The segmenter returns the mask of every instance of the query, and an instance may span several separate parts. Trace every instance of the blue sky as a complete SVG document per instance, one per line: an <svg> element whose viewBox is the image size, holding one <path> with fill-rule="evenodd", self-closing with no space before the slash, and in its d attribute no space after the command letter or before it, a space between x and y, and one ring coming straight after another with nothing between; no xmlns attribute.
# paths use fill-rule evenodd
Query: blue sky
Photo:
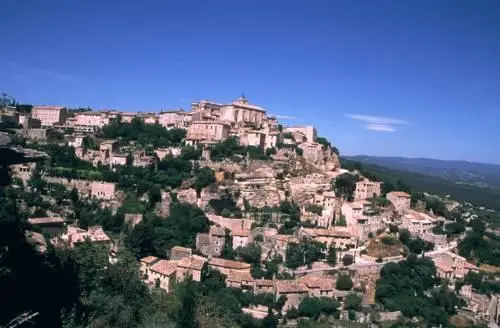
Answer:
<svg viewBox="0 0 500 328"><path fill-rule="evenodd" d="M191 101L207 98L227 103L244 92L251 102L264 106L271 113L296 118L282 122L289 125L312 124L345 154L360 154L461 159L500 163L498 130L500 123L500 3L496 0L365 0L338 1L334 0L197 0L168 1L160 0L44 0L3 0L1 6L2 50L0 54L0 89L25 103L155 111L168 108L188 108Z"/></svg>

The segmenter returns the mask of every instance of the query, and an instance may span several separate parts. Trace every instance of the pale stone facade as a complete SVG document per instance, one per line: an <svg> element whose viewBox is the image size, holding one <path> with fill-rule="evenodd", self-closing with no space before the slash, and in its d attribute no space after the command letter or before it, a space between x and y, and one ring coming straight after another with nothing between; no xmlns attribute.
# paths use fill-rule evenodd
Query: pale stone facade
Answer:
<svg viewBox="0 0 500 328"><path fill-rule="evenodd" d="M111 240L104 231L101 226L91 226L86 230L68 225L66 233L60 236L55 237L50 240L53 245L57 247L67 247L72 248L87 241L87 240L95 244L101 244L110 247L111 243Z"/></svg>
<svg viewBox="0 0 500 328"><path fill-rule="evenodd" d="M220 119L226 121L237 123L242 123L261 124L264 120L266 116L266 111L261 107L249 104L248 100L244 95L237 100L228 105L223 106L221 110L221 115Z"/></svg>
<svg viewBox="0 0 500 328"><path fill-rule="evenodd" d="M432 216L425 213L412 210L406 210L402 217L401 228L408 230L412 236L421 236L428 233L432 233L432 228L438 224L439 220Z"/></svg>
<svg viewBox="0 0 500 328"><path fill-rule="evenodd" d="M240 145L245 146L252 146L261 148L265 148L266 144L266 136L263 132L254 130L249 131L245 132L240 136L239 141L240 139Z"/></svg>
<svg viewBox="0 0 500 328"><path fill-rule="evenodd" d="M239 247L245 247L249 242L249 231L247 230L241 230L237 229L239 230L234 230L230 233L232 233L233 241L233 249L235 249Z"/></svg>
<svg viewBox="0 0 500 328"><path fill-rule="evenodd" d="M302 134L303 134L308 142L315 142L317 137L317 130L312 126L295 126L293 127L287 127L283 129L283 133L291 132L289 133L298 132Z"/></svg>
<svg viewBox="0 0 500 328"><path fill-rule="evenodd" d="M200 142L205 141L212 142L216 143L224 140L228 137L229 133L230 126L224 122L214 121L192 121L188 128L186 139L186 144L193 146L197 146Z"/></svg>
<svg viewBox="0 0 500 328"><path fill-rule="evenodd" d="M67 111L65 107L53 106L34 106L32 109L32 117L36 119L40 120L42 126L51 126L64 123L66 119L67 115Z"/></svg>
<svg viewBox="0 0 500 328"><path fill-rule="evenodd" d="M392 203L395 208L397 212L402 212L405 210L410 209L411 203L411 195L405 192L397 191L392 191L394 192L387 193L386 198Z"/></svg>
<svg viewBox="0 0 500 328"><path fill-rule="evenodd" d="M342 249L354 247L356 246L356 240L350 233L346 227L336 227L328 229L310 228L305 228L301 227L298 232L300 238L309 238L319 242L324 243L328 248L331 245L335 245L336 248L340 248Z"/></svg>
<svg viewBox="0 0 500 328"><path fill-rule="evenodd" d="M303 155L302 155L306 161L317 164L323 161L323 146L320 144L312 142L303 142L305 143L301 143L298 147L303 150Z"/></svg>
<svg viewBox="0 0 500 328"><path fill-rule="evenodd" d="M196 247L200 252L202 254L206 256L220 256L224 248L225 240L225 232L223 228L211 225L209 233L198 233L196 237Z"/></svg>
<svg viewBox="0 0 500 328"><path fill-rule="evenodd" d="M114 183L102 182L93 181L91 185L91 195L92 197L96 197L98 199L110 200L114 198L115 193L116 189L116 184Z"/></svg>
<svg viewBox="0 0 500 328"><path fill-rule="evenodd" d="M222 274L228 275L232 272L243 272L250 273L251 265L247 263L243 262L234 261L217 258L212 258L208 260L208 265L211 269L215 269L219 270Z"/></svg>
<svg viewBox="0 0 500 328"><path fill-rule="evenodd" d="M101 128L106 125L110 123L109 119L105 113L97 112L93 112L92 111L88 112L76 113L74 117L75 119L73 123L76 126L96 128Z"/></svg>
<svg viewBox="0 0 500 328"><path fill-rule="evenodd" d="M437 277L448 279L452 282L456 279L463 279L467 273L471 271L478 272L479 270L476 266L472 264L467 262L465 258L454 253L447 251L447 252L434 255L430 255L434 262L437 270Z"/></svg>
<svg viewBox="0 0 500 328"><path fill-rule="evenodd" d="M192 120L193 113L184 112L183 110L174 110L172 111L167 111L160 113L158 121L159 121L159 124L168 129L171 128L187 128Z"/></svg>
<svg viewBox="0 0 500 328"><path fill-rule="evenodd" d="M369 179L365 178L356 183L356 187L354 195L354 199L357 200L363 200L371 198L380 196L381 192L381 182L371 181Z"/></svg>

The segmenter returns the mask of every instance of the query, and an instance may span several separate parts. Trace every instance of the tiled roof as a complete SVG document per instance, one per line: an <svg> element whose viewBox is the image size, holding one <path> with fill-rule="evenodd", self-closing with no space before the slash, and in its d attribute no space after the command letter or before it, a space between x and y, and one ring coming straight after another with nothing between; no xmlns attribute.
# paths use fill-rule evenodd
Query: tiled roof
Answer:
<svg viewBox="0 0 500 328"><path fill-rule="evenodd" d="M158 258L154 256L148 256L143 258L139 261L146 264L150 264L158 260Z"/></svg>
<svg viewBox="0 0 500 328"><path fill-rule="evenodd" d="M223 228L221 227L214 226L210 226L210 233L211 235L220 236L225 236L225 232Z"/></svg>
<svg viewBox="0 0 500 328"><path fill-rule="evenodd" d="M255 285L258 286L266 286L271 287L273 286L273 282L272 280L264 279L256 279L255 281Z"/></svg>
<svg viewBox="0 0 500 328"><path fill-rule="evenodd" d="M227 280L231 282L238 282L240 283L244 281L248 282L252 282L255 280L254 279L249 272L239 272L231 271L227 276Z"/></svg>
<svg viewBox="0 0 500 328"><path fill-rule="evenodd" d="M198 233L197 236L197 242L198 246L208 245L212 244L211 243L210 237L208 233Z"/></svg>
<svg viewBox="0 0 500 328"><path fill-rule="evenodd" d="M411 195L405 192L399 191L394 191L387 194L393 195L397 197L411 198Z"/></svg>
<svg viewBox="0 0 500 328"><path fill-rule="evenodd" d="M171 248L171 251L188 252L191 253L192 251L192 249L180 246L175 246Z"/></svg>
<svg viewBox="0 0 500 328"><path fill-rule="evenodd" d="M276 288L277 293L304 293L308 292L308 290L306 286L300 281L296 280L275 280Z"/></svg>
<svg viewBox="0 0 500 328"><path fill-rule="evenodd" d="M198 258L188 257L190 258L182 258L177 265L179 267L186 268L194 270L202 270L205 261L202 260Z"/></svg>
<svg viewBox="0 0 500 328"><path fill-rule="evenodd" d="M348 231L341 228L332 228L328 229L314 228L303 228L303 231L310 235L314 237L342 237L346 238L351 237L350 233Z"/></svg>
<svg viewBox="0 0 500 328"><path fill-rule="evenodd" d="M231 232L233 236L244 237L248 237L249 233L249 231L247 230L235 229L231 231Z"/></svg>
<svg viewBox="0 0 500 328"><path fill-rule="evenodd" d="M311 276L307 276L301 279L304 284L309 288L317 288L324 291L325 290L333 290L334 288L334 280L330 278L324 277Z"/></svg>
<svg viewBox="0 0 500 328"><path fill-rule="evenodd" d="M59 217L41 217L39 218L32 218L28 219L28 222L33 225L41 224L56 223L64 223L65 221L63 218Z"/></svg>
<svg viewBox="0 0 500 328"><path fill-rule="evenodd" d="M178 261L162 260L161 260L156 263L150 267L150 270L159 273L163 275L168 276L172 275L176 270Z"/></svg>
<svg viewBox="0 0 500 328"><path fill-rule="evenodd" d="M250 269L251 265L247 263L243 262L234 261L217 258L211 258L208 262L209 265L219 267L223 267L225 268L239 270Z"/></svg>

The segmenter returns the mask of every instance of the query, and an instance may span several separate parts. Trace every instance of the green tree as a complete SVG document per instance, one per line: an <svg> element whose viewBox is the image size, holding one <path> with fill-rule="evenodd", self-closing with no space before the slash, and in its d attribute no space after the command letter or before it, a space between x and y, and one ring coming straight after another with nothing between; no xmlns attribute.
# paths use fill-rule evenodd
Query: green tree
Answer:
<svg viewBox="0 0 500 328"><path fill-rule="evenodd" d="M337 278L336 285L336 289L346 291L351 290L353 286L353 283L349 275L345 274L340 274Z"/></svg>
<svg viewBox="0 0 500 328"><path fill-rule="evenodd" d="M196 177L196 179L194 185L196 190L198 194L199 195L202 189L214 183L216 180L214 171L211 168L205 167L201 169L200 169Z"/></svg>
<svg viewBox="0 0 500 328"><path fill-rule="evenodd" d="M329 265L334 266L337 264L337 252L335 246L336 245L332 243L329 247L328 249L327 262Z"/></svg>
<svg viewBox="0 0 500 328"><path fill-rule="evenodd" d="M350 293L345 297L344 302L344 307L346 310L361 311L362 305L362 298L358 294Z"/></svg>

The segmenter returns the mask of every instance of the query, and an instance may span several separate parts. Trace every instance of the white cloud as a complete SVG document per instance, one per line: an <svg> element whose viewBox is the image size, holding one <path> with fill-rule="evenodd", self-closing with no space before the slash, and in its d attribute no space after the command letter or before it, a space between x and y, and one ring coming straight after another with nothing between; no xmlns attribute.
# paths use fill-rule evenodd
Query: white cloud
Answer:
<svg viewBox="0 0 500 328"><path fill-rule="evenodd" d="M395 128L389 125L383 124L369 124L365 126L366 129L379 132L395 132L396 130Z"/></svg>
<svg viewBox="0 0 500 328"><path fill-rule="evenodd" d="M366 129L379 132L395 132L396 130L394 126L399 125L407 125L411 123L409 121L397 118L390 117L376 116L368 115L352 114L348 114L347 117L349 118L367 123L365 126Z"/></svg>
<svg viewBox="0 0 500 328"><path fill-rule="evenodd" d="M295 120L296 118L297 117L291 116L282 115L276 114L270 114L270 116L273 116L279 119Z"/></svg>

